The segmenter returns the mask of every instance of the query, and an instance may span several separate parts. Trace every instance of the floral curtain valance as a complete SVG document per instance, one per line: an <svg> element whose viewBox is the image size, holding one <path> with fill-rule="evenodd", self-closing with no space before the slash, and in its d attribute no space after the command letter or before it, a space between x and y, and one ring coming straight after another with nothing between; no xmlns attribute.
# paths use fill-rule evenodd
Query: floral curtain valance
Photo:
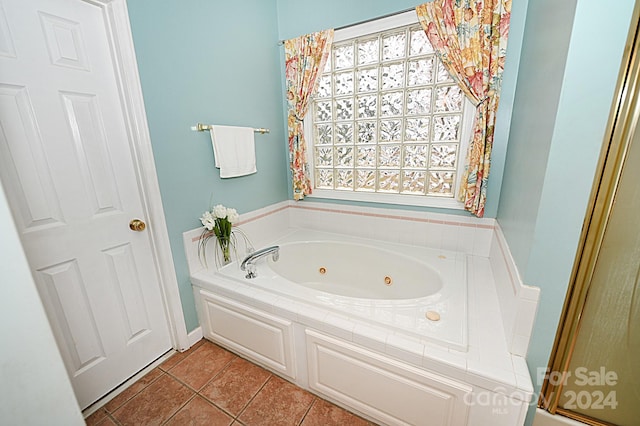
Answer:
<svg viewBox="0 0 640 426"><path fill-rule="evenodd" d="M311 184L309 178L303 129L303 119L307 112L310 98L317 88L318 78L324 68L330 52L334 33L333 29L309 34L285 41L286 92L288 109L288 140L293 187L293 196L296 201L311 193Z"/></svg>
<svg viewBox="0 0 640 426"><path fill-rule="evenodd" d="M497 108L498 107L509 29L511 0L435 0L417 7L416 12L423 28L437 55L461 89L476 107L474 129L461 182L459 197L464 203L466 209L479 217L483 216L485 203Z"/></svg>

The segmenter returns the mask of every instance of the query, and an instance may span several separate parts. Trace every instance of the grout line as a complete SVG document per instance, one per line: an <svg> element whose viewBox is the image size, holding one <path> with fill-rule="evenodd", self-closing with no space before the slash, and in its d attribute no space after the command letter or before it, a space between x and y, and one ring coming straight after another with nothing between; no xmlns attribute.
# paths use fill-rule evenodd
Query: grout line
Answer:
<svg viewBox="0 0 640 426"><path fill-rule="evenodd" d="M200 390L194 388L190 385L185 382L181 379L176 376L175 376L169 372L165 373L171 378L177 381L188 388L190 390L194 391L195 393L199 393L201 389L205 387L214 379L225 369L227 368L229 364L233 361L233 357L230 361L225 364L224 365L221 370L217 373L208 381L200 388Z"/></svg>
<svg viewBox="0 0 640 426"><path fill-rule="evenodd" d="M140 381L144 377L160 366L162 363L168 359L168 354L174 350L172 348L144 367L99 399L83 410L82 410L82 415L85 421L91 416L101 409L108 413L109 412L106 408L106 405L123 393L134 384ZM159 369L161 373L164 370ZM118 408L125 404L123 403ZM130 399L124 402L128 402L131 398Z"/></svg>
<svg viewBox="0 0 640 426"><path fill-rule="evenodd" d="M169 371L184 361L191 356L207 341L203 338L201 343L197 343L188 350L189 354L173 366L168 370L164 370L158 367L160 374L153 380L114 410L116 411L136 397L147 388L165 375L170 379L184 386L194 393L182 404L178 407L174 413L161 423L166 425L183 409L197 397L201 398L224 413L231 419L231 423L236 423L240 425L246 425L239 418L248 408L255 399L264 389L270 381L280 377L252 361L242 357L213 342L208 343L217 346L233 355L231 359L208 381L198 390L196 390L171 373ZM204 389L214 380L226 371L232 363L238 359L246 361L263 369L268 373L268 377L255 393L238 412L235 416L199 392ZM296 424L301 425L307 417L313 407L319 400L324 399L290 381L283 379L287 382L311 394L313 398L301 419ZM115 425L122 426L122 423L117 419L113 413L109 411L104 406L99 409L103 409L106 415L100 422L102 422L108 417ZM371 426L376 424L365 419ZM361 417L349 410L345 410L359 417Z"/></svg>
<svg viewBox="0 0 640 426"><path fill-rule="evenodd" d="M198 390L195 391L198 393L224 372L238 357L233 352L227 351L233 355L233 359L232 357L217 373ZM222 349L226 351L226 349L222 348Z"/></svg>
<svg viewBox="0 0 640 426"><path fill-rule="evenodd" d="M226 409L220 406L214 401L208 398L207 396L200 393L203 390L227 369L236 359L240 359L240 357L232 353L235 357L230 361L215 375L196 393L208 402L212 404L230 417L235 420L235 415Z"/></svg>
<svg viewBox="0 0 640 426"><path fill-rule="evenodd" d="M188 404L199 394L195 393L183 404L168 418L161 423L163 425L165 425L174 417Z"/></svg>
<svg viewBox="0 0 640 426"><path fill-rule="evenodd" d="M210 399L205 395L201 394L200 391L196 393L202 398L209 403L213 405L224 413L228 415L230 417L235 420L235 418L234 414L219 405L214 401Z"/></svg>
<svg viewBox="0 0 640 426"><path fill-rule="evenodd" d="M198 392L197 395L204 399L206 402L212 405L219 410L228 416L234 421L236 420L234 415L230 412L224 408L220 406L213 401L208 398L204 395Z"/></svg>
<svg viewBox="0 0 640 426"><path fill-rule="evenodd" d="M298 425L302 425L302 424L312 408L316 403L318 401L318 397L316 395L312 394L310 394L314 396L314 398L299 422Z"/></svg>
<svg viewBox="0 0 640 426"><path fill-rule="evenodd" d="M253 397L250 398L243 408L242 408L234 419L234 421L236 421L240 422L240 420L238 420L241 415L249 406L253 401L262 391L267 384L271 381L274 376L274 374L270 372L269 373L269 377L263 384ZM269 370L264 370L267 371Z"/></svg>
<svg viewBox="0 0 640 426"><path fill-rule="evenodd" d="M205 340L206 339L202 338L188 349L183 352L177 352L169 358L156 367L162 371L168 373L172 369L184 361L188 358L204 344ZM184 355L183 357L169 368L163 367L164 364L172 358L180 355Z"/></svg>
<svg viewBox="0 0 640 426"><path fill-rule="evenodd" d="M138 391L134 393L131 397L127 399L120 404L111 411L106 407L111 401L105 403L102 408L109 414L113 414L134 398L140 394L144 390L151 385L161 378L161 377L167 373L164 370L160 369L158 365L158 367L154 367L159 370L160 374L154 379ZM145 377L146 375L131 384L139 383L141 379ZM116 399L119 395L118 395L112 399ZM126 388L125 390L122 392L126 392ZM152 371L152 369L147 375Z"/></svg>
<svg viewBox="0 0 640 426"><path fill-rule="evenodd" d="M123 424L117 420L111 413L107 411L107 415L106 417L110 419L115 425L120 426ZM98 423L102 423L104 420L104 419L100 422Z"/></svg>

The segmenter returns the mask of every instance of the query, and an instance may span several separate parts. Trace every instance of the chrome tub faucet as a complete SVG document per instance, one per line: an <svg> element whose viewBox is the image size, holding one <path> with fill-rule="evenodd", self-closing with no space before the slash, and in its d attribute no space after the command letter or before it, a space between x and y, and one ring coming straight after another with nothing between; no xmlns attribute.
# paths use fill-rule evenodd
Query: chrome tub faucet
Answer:
<svg viewBox="0 0 640 426"><path fill-rule="evenodd" d="M240 268L243 271L247 271L245 278L249 279L257 277L255 262L259 259L270 254L272 255L273 261L278 261L279 257L279 246L272 246L262 249L258 250L246 256L242 262Z"/></svg>

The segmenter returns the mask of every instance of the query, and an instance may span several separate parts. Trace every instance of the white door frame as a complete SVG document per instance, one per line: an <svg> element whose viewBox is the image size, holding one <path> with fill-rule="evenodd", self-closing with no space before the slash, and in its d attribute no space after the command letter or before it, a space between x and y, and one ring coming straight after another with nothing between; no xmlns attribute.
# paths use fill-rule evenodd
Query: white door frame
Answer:
<svg viewBox="0 0 640 426"><path fill-rule="evenodd" d="M173 347L178 350L185 350L189 348L188 338L175 270L159 187L137 65L126 0L84 0L103 9L107 22L108 35L110 39L112 53L117 63L116 77L124 104L125 126L132 142L134 164L140 185L143 191L142 198L143 208L148 221L152 251L158 275Z"/></svg>

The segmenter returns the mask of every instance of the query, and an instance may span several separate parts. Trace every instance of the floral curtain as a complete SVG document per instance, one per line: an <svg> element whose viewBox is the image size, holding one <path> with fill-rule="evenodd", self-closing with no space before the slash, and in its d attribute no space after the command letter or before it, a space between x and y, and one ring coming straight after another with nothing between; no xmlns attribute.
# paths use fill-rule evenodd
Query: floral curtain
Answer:
<svg viewBox="0 0 640 426"><path fill-rule="evenodd" d="M330 52L334 33L333 29L309 34L285 41L286 91L288 110L288 139L293 186L293 195L295 200L301 200L312 191L308 173L308 168L303 130L303 119L307 112L310 98L317 88L319 76L324 68Z"/></svg>
<svg viewBox="0 0 640 426"><path fill-rule="evenodd" d="M479 217L483 216L485 203L495 122L500 93L510 21L511 0L435 0L417 7L416 12L422 26L438 57L465 94L476 105L476 111L473 136L467 155L467 163L462 177L459 198L464 204L466 209Z"/></svg>

